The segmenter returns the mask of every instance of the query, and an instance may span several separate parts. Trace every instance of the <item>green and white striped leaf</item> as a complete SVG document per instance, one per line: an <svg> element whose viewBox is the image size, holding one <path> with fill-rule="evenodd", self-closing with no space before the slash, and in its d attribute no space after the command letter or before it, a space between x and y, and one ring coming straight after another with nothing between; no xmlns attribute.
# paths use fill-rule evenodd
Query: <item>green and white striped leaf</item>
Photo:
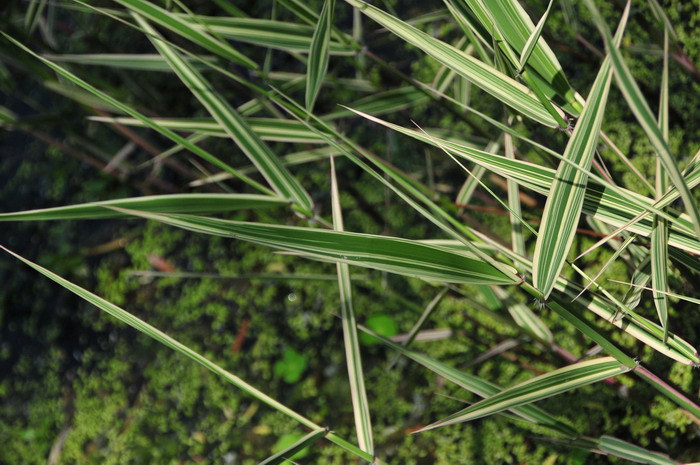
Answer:
<svg viewBox="0 0 700 465"><path fill-rule="evenodd" d="M338 262L337 267L338 281L339 286L344 345L355 424L359 447L370 454L374 454L374 448L368 399L364 383L364 379L358 334L352 300L352 287L348 263ZM344 231L334 160L331 156L331 184L333 225L336 231Z"/></svg>
<svg viewBox="0 0 700 465"><path fill-rule="evenodd" d="M524 46L519 59L521 72L524 69L533 51L537 45L552 6L555 0L550 0L548 7L535 28L528 38Z"/></svg>
<svg viewBox="0 0 700 465"><path fill-rule="evenodd" d="M411 86L406 86L373 94L355 101L353 105L357 110L377 115L396 112L423 103L430 98L424 93ZM335 111L321 117L324 121L330 121L344 117L353 116L353 112L341 107Z"/></svg>
<svg viewBox="0 0 700 465"><path fill-rule="evenodd" d="M439 62L453 70L502 102L529 117L549 127L557 127L558 123L537 98L524 86L493 68L474 58L457 48L432 37L375 7L360 0L345 0L350 4L409 43L419 48Z"/></svg>
<svg viewBox="0 0 700 465"><path fill-rule="evenodd" d="M259 463L258 465L276 465L288 462L287 459L293 457L298 452L311 445L324 436L328 432L324 427L310 432L288 447Z"/></svg>
<svg viewBox="0 0 700 465"><path fill-rule="evenodd" d="M632 358L626 355L596 329L590 326L581 318L574 316L576 309L587 310L597 315L600 319L622 330L657 351L681 363L688 365L699 365L700 361L697 350L689 343L674 334L670 334L666 343L663 342L663 331L661 327L635 313L627 306L623 312L620 307L606 299L593 293L576 298L583 287L559 275L552 299L546 304L553 310L606 349L609 353L630 366L634 365ZM497 242L482 234L476 235L491 247L505 255L526 272L531 272L532 263L527 259L514 253ZM429 241L429 243L457 250L465 250L460 242L452 240Z"/></svg>
<svg viewBox="0 0 700 465"><path fill-rule="evenodd" d="M489 36L495 28L506 43L498 43L503 51L507 46L517 53L522 54L528 39L532 37L536 27L529 16L517 0L464 0ZM533 71L532 78L535 84L543 94L574 116L578 116L582 108L582 99L571 87L566 78L564 72L555 55L544 39L540 37L537 41L530 57L527 61L527 67Z"/></svg>
<svg viewBox="0 0 700 465"><path fill-rule="evenodd" d="M505 291L499 287L494 286L492 289L502 305L506 308L515 322L529 333L537 338L537 339L551 343L553 342L553 336L550 330L544 323L528 306L518 302L514 299Z"/></svg>
<svg viewBox="0 0 700 465"><path fill-rule="evenodd" d="M476 376L468 374L418 352L416 352L379 335L360 324L361 330L375 337L388 347L407 357L466 390L484 398L496 395L503 391L499 386ZM566 436L573 437L578 436L578 432L570 426L554 417L540 408L533 405L522 405L507 409L527 420L553 429Z"/></svg>
<svg viewBox="0 0 700 465"><path fill-rule="evenodd" d="M586 173L573 167L569 163L560 162L552 184L548 193L533 257L533 285L542 292L544 300L548 298L554 286L555 282L565 263L574 238L582 210L588 177ZM580 166L585 170L589 170L593 160L604 115L611 81L611 59L607 56L601 66L585 104L584 108L563 154L564 158ZM628 9L620 22L614 46L619 46L626 24Z"/></svg>
<svg viewBox="0 0 700 465"><path fill-rule="evenodd" d="M61 55L44 55L46 59L56 62L66 62L86 65L103 66L113 68L144 71L172 72L172 70L162 56L157 54L63 54ZM209 68L200 62L187 57L186 59L190 64L200 70L205 70ZM205 60L211 60L212 56L202 56L201 58Z"/></svg>
<svg viewBox="0 0 700 465"><path fill-rule="evenodd" d="M603 357L598 359L573 364L536 377L525 382L504 390L420 430L424 431L472 420L538 401L567 391L603 380L626 372L630 370L612 357Z"/></svg>
<svg viewBox="0 0 700 465"><path fill-rule="evenodd" d="M286 407L236 376L225 370L213 362L123 309L111 303L100 297L15 253L2 246L0 246L5 251L37 271L100 309L113 317L179 353L186 356L211 371L258 400L309 428L316 430L322 428L310 420Z"/></svg>
<svg viewBox="0 0 700 465"><path fill-rule="evenodd" d="M325 432L326 430L309 419L287 407L258 389L173 338L121 308L75 284L13 252L0 245L0 248L45 276L117 319L175 351L189 358L259 401L295 421L315 431L321 430ZM373 461L374 457L359 449L332 432L328 432L325 436L328 440L366 461Z"/></svg>
<svg viewBox="0 0 700 465"><path fill-rule="evenodd" d="M655 215L653 221L650 252L651 260L651 276L653 288L662 291L668 291L668 224L665 219ZM669 120L669 102L668 73L669 45L668 31L664 29L664 52L658 123L664 142L668 144ZM664 338L666 339L668 332L668 297L663 293L653 292L654 303L661 325L664 329ZM655 184L657 201L666 192L668 185L667 176L660 157L656 158L656 180Z"/></svg>
<svg viewBox="0 0 700 465"><path fill-rule="evenodd" d="M123 112L141 121L147 126L180 145L235 177L240 179L265 194L274 195L273 191L244 175L205 150L169 129L159 125L151 119L125 104L101 91L59 65L37 54L10 36L1 31L0 32L5 38L18 47L34 57L59 74L88 92L118 111Z"/></svg>
<svg viewBox="0 0 700 465"><path fill-rule="evenodd" d="M303 124L294 120L271 118L244 117L244 120L257 135L264 141L296 143L310 143L314 144L325 143L325 139L309 129ZM161 126L178 131L202 133L217 137L230 137L224 127L214 119L208 118L151 118ZM131 126L142 127L146 125L140 120L134 118L120 117L115 118L105 117L90 117L89 120L108 123L116 123Z"/></svg>
<svg viewBox="0 0 700 465"><path fill-rule="evenodd" d="M292 166L327 159L336 152L333 148L329 147L316 148L318 149L297 152L286 155L281 158L282 163L286 166ZM229 173L221 172L195 180L188 184L192 187L198 187L204 185L223 181L232 177ZM239 168L240 173L249 174L257 171L254 165L250 165Z"/></svg>
<svg viewBox="0 0 700 465"><path fill-rule="evenodd" d="M143 29L149 33L149 38L158 51L166 60L184 83L258 169L274 190L282 197L293 199L300 211L312 217L312 202L309 195L301 185L281 163L279 159L222 96L215 92L203 76L186 62L175 50L162 40L159 34L141 17L134 15L137 22Z"/></svg>
<svg viewBox="0 0 700 465"><path fill-rule="evenodd" d="M118 3L124 6L133 12L138 14L212 52L216 54L252 69L257 69L257 64L253 61L239 52L227 43L215 38L205 31L193 26L187 21L180 16L172 13L150 2L143 0L114 0Z"/></svg>
<svg viewBox="0 0 700 465"><path fill-rule="evenodd" d="M600 450L608 454L635 462L653 465L678 465L678 463L667 456L659 453L649 451L633 444L610 436L601 436L598 440L598 446Z"/></svg>
<svg viewBox="0 0 700 465"><path fill-rule="evenodd" d="M644 219L649 212L664 213L659 208L669 205L678 198L677 191L673 190L669 192L657 203L635 192L607 183L597 176L590 173L591 182L586 186L583 208L584 213L612 226L623 226L639 215L639 219L629 226L628 231L648 237L652 228L652 220ZM516 159L509 159L502 156L481 151L464 144L427 136L423 133L387 122L363 112L355 111L359 115L421 141L439 148L444 148L456 156L484 166L491 171L514 181L520 185L543 195L547 195L555 178L555 171L547 167ZM692 225L687 216L673 217L666 215L667 219L672 219L669 235L669 245L698 254L700 254L700 241L692 234ZM700 168L687 174L686 181L691 188L700 184Z"/></svg>
<svg viewBox="0 0 700 465"><path fill-rule="evenodd" d="M596 23L602 34L612 61L612 66L620 89L633 113L649 138L661 161L671 182L677 189L682 199L688 214L692 221L696 236L700 237L700 212L693 196L680 171L675 158L664 139L663 133L652 113L647 102L624 60L620 51L611 45L613 41L609 29L592 0L585 1Z"/></svg>
<svg viewBox="0 0 700 465"><path fill-rule="evenodd" d="M307 81L305 97L305 103L308 111L312 111L316 99L327 71L329 59L329 51L330 33L332 28L333 12L335 5L335 0L325 0L321 12L316 29L315 29L309 53L307 72Z"/></svg>
<svg viewBox="0 0 700 465"><path fill-rule="evenodd" d="M116 207L147 212L169 213L205 214L220 213L243 209L251 209L268 208L287 205L288 201L284 199L260 195L248 194L175 194L169 195L146 196L87 203L60 207L6 213L0 213L0 221L29 221L120 218L131 216L109 208Z"/></svg>
<svg viewBox="0 0 700 465"><path fill-rule="evenodd" d="M509 213L509 217L511 228L511 237L512 249L516 254L524 256L527 254L523 232L522 224L520 220L522 217L522 208L520 200L520 194L518 184L514 181L508 178L507 182ZM504 139L505 153L507 158L515 160L515 153L513 139L510 134L506 133L503 135Z"/></svg>
<svg viewBox="0 0 700 465"><path fill-rule="evenodd" d="M262 46L284 51L305 54L309 53L315 28L303 24L254 18L241 18L197 16L194 23L190 18L182 16L182 20L189 21L192 27L203 30L207 29L225 38ZM329 39L328 51L331 55L346 56L353 55L356 51L353 46Z"/></svg>
<svg viewBox="0 0 700 465"><path fill-rule="evenodd" d="M293 252L298 252L312 257L395 273L433 281L473 284L515 284L513 280L492 266L462 252L456 252L437 246L427 245L416 241L387 236L323 230L319 229L226 220L194 216L176 215L161 215L125 210L120 211L158 221L192 231L235 238Z"/></svg>

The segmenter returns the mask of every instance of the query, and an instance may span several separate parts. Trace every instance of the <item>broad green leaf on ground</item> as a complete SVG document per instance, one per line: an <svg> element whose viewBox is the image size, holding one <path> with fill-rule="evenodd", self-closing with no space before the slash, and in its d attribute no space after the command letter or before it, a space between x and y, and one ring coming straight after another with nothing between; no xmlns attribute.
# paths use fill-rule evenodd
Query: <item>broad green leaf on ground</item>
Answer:
<svg viewBox="0 0 700 465"><path fill-rule="evenodd" d="M567 391L603 380L626 372L630 370L612 357L603 357L595 360L576 363L533 378L525 382L504 390L470 406L422 429L423 431L472 420L541 400Z"/></svg>
<svg viewBox="0 0 700 465"><path fill-rule="evenodd" d="M392 237L289 226L234 221L185 215L159 215L132 211L121 211L197 232L235 238L324 259L435 281L478 284L515 284L513 280L492 266L464 253L458 253L440 247L423 244L417 241Z"/></svg>
<svg viewBox="0 0 700 465"><path fill-rule="evenodd" d="M597 145L608 96L611 80L611 59L607 56L602 64L586 101L584 108L563 154L564 158L582 167L585 172L575 168L568 163L560 162L551 187L548 193L533 257L533 285L542 292L544 300L548 298L557 278L565 263L577 229L583 205L588 177L585 171L590 169ZM625 11L617 32L614 47L619 46L625 27L628 9Z"/></svg>
<svg viewBox="0 0 700 465"><path fill-rule="evenodd" d="M145 31L149 33L149 38L158 51L166 60L183 82L252 162L271 186L279 195L293 200L302 213L312 217L312 201L309 195L301 185L281 163L279 159L248 125L242 117L221 95L217 93L198 71L192 67L169 45L163 41L161 37L150 24L138 15L134 15L137 22Z"/></svg>
<svg viewBox="0 0 700 465"><path fill-rule="evenodd" d="M375 7L359 0L345 0L350 4L401 38L422 50L430 56L456 72L499 100L527 116L549 127L557 127L558 123L537 98L524 86L493 68L463 52L457 48L432 37Z"/></svg>
<svg viewBox="0 0 700 465"><path fill-rule="evenodd" d="M288 205L288 201L284 199L254 194L173 194L169 195L146 196L111 200L51 208L7 213L0 213L0 221L24 221L57 220L119 218L130 217L121 212L114 210L108 207L118 207L146 212L169 213L206 214L220 213L242 209L257 209Z"/></svg>
<svg viewBox="0 0 700 465"><path fill-rule="evenodd" d="M333 22L333 11L335 7L335 0L325 0L319 18L310 46L307 71L307 81L305 97L305 103L308 111L313 111L314 104L319 92L328 68L330 35Z"/></svg>
<svg viewBox="0 0 700 465"><path fill-rule="evenodd" d="M609 29L592 0L585 1L605 41L607 50L610 55L618 85L630 108L647 135L657 152L671 182L678 191L695 229L696 236L700 237L700 212L689 187L686 183L676 162L676 158L671 152L655 117L623 58L621 53L616 47L612 46L613 40Z"/></svg>
<svg viewBox="0 0 700 465"><path fill-rule="evenodd" d="M150 2L143 0L114 0L124 6L133 12L138 14L212 52L252 69L257 69L257 64L253 61L239 52L226 42L222 41L197 27L194 27L187 21L180 16L166 10Z"/></svg>
<svg viewBox="0 0 700 465"><path fill-rule="evenodd" d="M325 139L310 130L304 125L294 120L271 118L245 117L245 121L250 127L262 140L267 141L298 143L325 143ZM229 137L224 127L214 119L206 118L153 118L151 119L161 126L178 131L189 132L198 132L217 137ZM94 121L109 123L116 123L131 126L144 127L144 123L138 119L123 117L112 118L108 117L90 117Z"/></svg>
<svg viewBox="0 0 700 465"><path fill-rule="evenodd" d="M123 309L111 303L75 284L13 252L0 245L0 248L45 276L117 319L179 353L186 356L227 381L257 400L314 431L325 429L298 413L294 411L198 353L154 327ZM346 441L334 433L326 433L326 438L332 442L364 460L372 461L374 458Z"/></svg>
<svg viewBox="0 0 700 465"><path fill-rule="evenodd" d="M369 404L365 387L360 347L352 298L352 286L348 264L339 262L336 266L339 286L344 347L345 351L355 424L359 447L370 454L374 454L374 447ZM331 157L331 193L332 213L334 229L340 232L344 231L343 221L334 160Z"/></svg>

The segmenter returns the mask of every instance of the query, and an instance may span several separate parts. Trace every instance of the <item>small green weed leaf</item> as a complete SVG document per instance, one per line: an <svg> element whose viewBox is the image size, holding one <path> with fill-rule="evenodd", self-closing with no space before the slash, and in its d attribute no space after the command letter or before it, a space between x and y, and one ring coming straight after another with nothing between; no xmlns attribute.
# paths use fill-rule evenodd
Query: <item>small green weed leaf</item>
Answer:
<svg viewBox="0 0 700 465"><path fill-rule="evenodd" d="M306 370L308 363L306 356L287 346L282 353L282 359L277 361L274 365L273 369L276 376L281 377L286 383L295 384L300 380L304 371Z"/></svg>

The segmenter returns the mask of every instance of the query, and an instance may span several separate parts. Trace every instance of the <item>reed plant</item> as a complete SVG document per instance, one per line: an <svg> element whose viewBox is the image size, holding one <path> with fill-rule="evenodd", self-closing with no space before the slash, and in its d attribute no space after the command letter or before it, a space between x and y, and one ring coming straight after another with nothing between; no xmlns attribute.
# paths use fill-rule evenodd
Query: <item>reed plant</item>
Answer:
<svg viewBox="0 0 700 465"><path fill-rule="evenodd" d="M490 415L538 425L545 443L648 464L680 464L657 445L644 447L599 431L586 431L541 407L540 401L595 383L618 384L639 378L693 421L693 429L700 425L697 393L671 384L654 364L668 358L698 384L697 330L673 325L674 306L699 304L700 213L695 188L700 182L700 153L684 153L671 143L671 72L681 73L682 49L671 22L657 0L604 4L592 0L521 4L516 0L447 0L405 8L393 2L275 0L258 5L217 0L210 5L179 0L118 0L96 3L73 0L56 3L34 1L25 6L25 24L2 31L3 58L9 67L24 66L42 70L44 82L95 111L90 122L144 133L172 144L166 152L150 154L148 167L185 159L202 172L180 191L124 198L0 214L0 222L134 219L259 245L304 259L336 266L340 308L328 308L342 328L343 340L331 341L344 351L354 434L343 437L322 420L313 420L270 396L261 380L243 378L134 315L128 304L123 308L8 248L3 260L17 260L127 325L216 374L249 397L281 413L305 431L299 439L260 463L281 463L306 448L337 447L354 463L392 463L392 451L377 440L363 365L363 333L390 350L391 370L400 355L481 399L442 418L433 418L410 433L467 427ZM525 381L501 386L415 348L444 296L469 296L480 318L498 317L507 335L516 332L519 343L541 348L554 361L553 368L527 375ZM353 303L353 272L360 270L381 290L390 274L423 283L435 296L402 339L385 337L365 325ZM128 50L67 54L56 44L50 52L28 46L30 34L50 34L48 10L113 23L139 39L141 54ZM378 185L429 231L424 237L405 237L344 227L344 189L363 189L363 181ZM188 101L198 112L190 117L164 114L128 95L133 84L118 88L83 77L93 67L107 67L118 80L126 73L154 73L181 91L166 98ZM626 120L647 138L654 164L652 179L638 168L634 158L606 128L618 122L606 120L606 108L612 99L626 108ZM632 38L625 30L637 20L658 31L653 48L662 86L650 90L629 66ZM556 27L580 27L594 34L580 40L597 53L594 78L584 83L565 55L572 46L560 43L551 15L567 18ZM375 153L365 133L386 135L428 158L426 168L409 172L402 153ZM484 201L505 215L496 228L485 227L464 211ZM590 350L574 355L562 347L558 334L575 327ZM6 130L30 131L22 118L3 106L2 125ZM485 360L513 348L500 344L482 354ZM310 178L320 173L331 181L321 187ZM511 362L525 371L526 353ZM599 240L590 246L579 237L590 233ZM610 251L592 267L588 257ZM606 273L612 266L619 270L613 282ZM571 397L571 410L586 409ZM210 142L226 140L225 151ZM347 175L362 171L362 182ZM406 311L395 305L387 313ZM404 66L409 59L421 66Z"/></svg>

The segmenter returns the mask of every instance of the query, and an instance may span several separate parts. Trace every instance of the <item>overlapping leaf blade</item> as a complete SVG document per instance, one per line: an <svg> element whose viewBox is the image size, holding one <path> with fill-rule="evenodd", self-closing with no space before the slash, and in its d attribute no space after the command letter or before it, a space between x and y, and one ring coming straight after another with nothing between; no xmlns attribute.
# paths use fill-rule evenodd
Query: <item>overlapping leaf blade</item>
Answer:
<svg viewBox="0 0 700 465"><path fill-rule="evenodd" d="M150 2L143 0L114 0L122 5L154 22L199 45L216 54L234 61L252 69L257 69L257 64L253 61L239 52L230 45L193 26L181 17L170 12Z"/></svg>
<svg viewBox="0 0 700 465"><path fill-rule="evenodd" d="M612 45L613 41L610 31L592 0L586 0L587 5L592 14L594 19L604 38L619 87L630 108L650 140L657 152L671 182L676 188L682 199L688 214L692 221L696 235L700 238L700 212L689 187L686 183L673 155L664 139L663 134L647 102L624 60L620 51Z"/></svg>
<svg viewBox="0 0 700 465"><path fill-rule="evenodd" d="M184 215L159 215L125 210L121 211L197 232L232 237L328 260L436 281L479 284L511 284L515 282L492 266L468 255L410 240L386 236L333 231L309 228L235 221Z"/></svg>
<svg viewBox="0 0 700 465"><path fill-rule="evenodd" d="M285 51L305 54L309 52L314 32L314 28L303 24L254 18L241 18L196 16L197 23L183 16L183 20L188 21L194 28L208 29L222 37L248 43ZM331 39L328 44L328 52L333 55L352 55L355 51L352 46Z"/></svg>
<svg viewBox="0 0 700 465"><path fill-rule="evenodd" d="M534 252L533 265L533 285L542 292L544 299L548 298L554 286L557 277L565 264L576 231L583 205L588 178L586 173L561 161L548 194ZM563 154L564 158L581 166L585 171L590 168L595 152L601 127L611 81L611 60L607 57L602 64L577 124ZM615 47L619 46L628 16L625 12L617 32Z"/></svg>
<svg viewBox="0 0 700 465"><path fill-rule="evenodd" d="M190 90L240 148L256 166L275 191L281 196L292 199L301 211L311 216L312 202L310 196L301 185L281 163L279 159L250 127L236 110L232 108L224 98L212 89L208 81L169 45L163 41L158 33L141 17L135 15L136 20L142 28L150 34L149 38L158 51L168 62L175 72Z"/></svg>
<svg viewBox="0 0 700 465"><path fill-rule="evenodd" d="M665 219L655 215L653 221L651 237L651 272L652 288L662 291L653 293L654 302L660 322L664 330L664 338L667 339L668 329L668 299L664 292L668 290L668 224ZM658 123L663 136L664 142L668 143L669 121L669 112L668 101L669 97L668 68L669 51L668 32L664 30L664 52ZM656 159L656 196L657 200L667 191L667 176L660 157Z"/></svg>
<svg viewBox="0 0 700 465"><path fill-rule="evenodd" d="M635 192L609 184L603 184L591 174L592 181L586 186L583 208L583 212L613 226L623 226L639 214L641 218L628 228L629 231L645 236L650 236L652 226L651 221L644 218L652 211L660 212L659 208L669 205L679 196L676 190L670 191L657 203ZM513 180L522 186L544 195L548 194L555 177L555 171L547 167L518 159L512 159L478 150L461 143L427 136L421 132L390 123L362 112L356 111L361 116L431 145L443 147L456 156L483 165L493 172ZM700 241L692 235L692 225L687 216L674 217L669 232L669 245L700 254ZM696 169L686 176L686 181L691 188L700 185L700 169Z"/></svg>
<svg viewBox="0 0 700 465"><path fill-rule="evenodd" d="M344 345L356 429L359 447L372 455L374 448L368 398L365 387L359 341L357 332L355 315L352 298L352 287L349 268L348 264L339 262L337 266L338 281L339 286ZM344 230L334 161L331 157L331 176L332 212L334 228L338 232Z"/></svg>
<svg viewBox="0 0 700 465"><path fill-rule="evenodd" d="M490 34L495 28L506 42L502 47L508 46L518 53L522 54L528 39L532 37L535 30L535 26L529 16L517 0L463 0L475 14L483 29ZM532 76L537 86L551 99L574 116L578 116L581 110L581 99L571 87L567 80L564 72L554 53L544 39L539 37L528 61L528 67L534 72Z"/></svg>
<svg viewBox="0 0 700 465"><path fill-rule="evenodd" d="M418 352L409 349L377 334L363 326L358 326L361 330L375 337L388 347L407 357L466 390L482 397L490 397L502 392L502 388L488 381L461 371L444 363ZM566 436L573 437L578 435L577 431L567 424L555 418L544 410L532 405L521 405L509 409L514 413L528 420L553 429Z"/></svg>
<svg viewBox="0 0 700 465"><path fill-rule="evenodd" d="M0 213L0 221L25 221L122 218L130 216L109 207L117 207L148 212L202 214L220 213L242 209L270 208L289 204L285 199L253 194L173 194L169 195L148 196L120 199L43 209L6 213Z"/></svg>
<svg viewBox="0 0 700 465"><path fill-rule="evenodd" d="M421 49L430 56L459 74L501 101L531 118L549 127L557 127L558 123L549 113L538 99L525 87L502 73L452 46L430 36L381 10L360 0L345 0L359 10L398 36Z"/></svg>
<svg viewBox="0 0 700 465"><path fill-rule="evenodd" d="M326 142L325 140L302 124L294 120L270 118L245 117L245 121L256 134L264 141L286 142L293 143L312 143L317 144ZM214 119L204 118L151 118L160 126L179 131L192 132L199 132L218 137L229 137L224 127ZM91 120L95 121L141 127L146 126L143 122L134 118L119 117L115 118L105 117L92 117Z"/></svg>
<svg viewBox="0 0 700 465"><path fill-rule="evenodd" d="M567 391L625 373L629 368L623 365L612 357L604 357L597 359L573 364L536 377L525 382L504 390L424 428L421 430L428 430L476 419L509 409L541 400Z"/></svg>
<svg viewBox="0 0 700 465"><path fill-rule="evenodd" d="M131 107L108 95L86 82L64 68L48 60L37 54L10 36L1 31L0 32L5 38L18 47L36 58L65 78L74 83L107 104L141 121L147 126L180 145L186 148L203 159L211 163L235 177L243 180L247 183L265 194L274 194L271 190L251 179L245 175L239 172L210 153L188 140L169 129L161 126L151 119Z"/></svg>
<svg viewBox="0 0 700 465"><path fill-rule="evenodd" d="M548 7L535 28L531 33L526 42L521 53L519 61L521 70L524 69L533 51L537 45L543 29L554 1L555 0L550 0Z"/></svg>
<svg viewBox="0 0 700 465"><path fill-rule="evenodd" d="M312 111L316 99L321 88L322 83L328 68L330 35L332 26L333 11L335 7L335 0L325 0L319 18L313 37L309 53L305 99L306 107L308 111Z"/></svg>
<svg viewBox="0 0 700 465"><path fill-rule="evenodd" d="M287 459L293 457L298 452L311 445L324 436L328 432L323 427L310 432L288 447L273 455L259 463L259 465L276 465L289 462Z"/></svg>

